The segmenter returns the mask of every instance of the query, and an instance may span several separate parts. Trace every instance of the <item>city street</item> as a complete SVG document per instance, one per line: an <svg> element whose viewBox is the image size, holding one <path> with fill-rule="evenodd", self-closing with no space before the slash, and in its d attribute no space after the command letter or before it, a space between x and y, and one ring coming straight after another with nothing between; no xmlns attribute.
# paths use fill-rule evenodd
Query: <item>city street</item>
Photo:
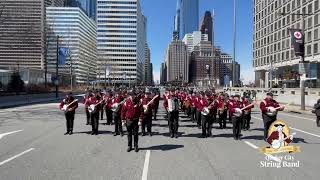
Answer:
<svg viewBox="0 0 320 180"><path fill-rule="evenodd" d="M139 143L140 151L127 153L127 137L113 136L114 127L105 125L105 120L101 121L99 126L100 134L96 136L89 135L92 126L85 126L84 108L82 104L77 110L73 135L63 135L65 131L65 121L63 112L58 111L58 103L40 104L0 110L0 179L7 180L29 179L64 180L126 180L192 180L215 179L318 179L320 156L319 158L320 130L316 125L314 116L281 112L277 118L288 123L291 127L291 132L297 132L292 145L301 147L301 152L289 155L294 158L294 162L299 162L299 167L284 167L280 168L272 167L261 167L261 162L266 160L266 156L257 149L268 145L263 141L263 125L260 112L256 108L252 115L251 131L242 131L242 141L235 141L232 136L231 124L227 124L228 129L222 130L218 129L218 124L214 122L213 137L204 139L200 138L201 130L181 114L179 131L181 135L178 139L170 139L168 131L167 122L164 118L164 111L161 100L158 120L153 122L153 136L139 137ZM279 161L278 155L271 155L271 159Z"/></svg>

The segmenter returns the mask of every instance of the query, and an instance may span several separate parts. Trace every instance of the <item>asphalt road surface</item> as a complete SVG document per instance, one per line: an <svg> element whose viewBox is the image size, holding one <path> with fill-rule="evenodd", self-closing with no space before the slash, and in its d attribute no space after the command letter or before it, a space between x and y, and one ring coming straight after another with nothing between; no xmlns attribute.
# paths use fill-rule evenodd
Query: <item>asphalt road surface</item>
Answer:
<svg viewBox="0 0 320 180"><path fill-rule="evenodd" d="M51 180L56 179L69 180L170 180L245 179L319 179L320 155L320 129L316 125L314 116L288 113L280 113L278 118L287 122L291 127L291 132L297 132L292 145L301 147L301 153L266 156L257 149L268 145L263 140L263 125L260 112L256 109L252 116L251 130L242 132L242 141L235 141L232 136L231 123L226 130L217 129L218 124L214 123L213 137L204 139L200 138L202 132L195 125L182 115L180 119L180 137L176 139L170 139L168 131L167 122L164 118L164 112L161 105L158 120L153 122L153 136L139 137L139 143L140 151L127 153L127 137L115 137L111 134L115 127L104 125L105 120L100 121L100 134L96 136L88 135L91 127L85 125L85 117L83 104L77 110L73 135L63 135L65 131L65 121L63 113L59 111L57 102L48 104L40 104L0 110L0 180ZM294 162L296 167L278 167L276 162L285 163Z"/></svg>

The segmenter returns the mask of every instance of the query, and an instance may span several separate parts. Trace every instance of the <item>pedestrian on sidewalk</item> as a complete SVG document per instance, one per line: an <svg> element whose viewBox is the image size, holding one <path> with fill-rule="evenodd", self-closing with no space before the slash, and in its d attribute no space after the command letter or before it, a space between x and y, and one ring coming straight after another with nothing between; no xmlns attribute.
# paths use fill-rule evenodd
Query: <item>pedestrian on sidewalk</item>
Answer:
<svg viewBox="0 0 320 180"><path fill-rule="evenodd" d="M320 127L320 100L319 98L316 104L314 104L314 110L313 111L317 117L316 121L317 127Z"/></svg>

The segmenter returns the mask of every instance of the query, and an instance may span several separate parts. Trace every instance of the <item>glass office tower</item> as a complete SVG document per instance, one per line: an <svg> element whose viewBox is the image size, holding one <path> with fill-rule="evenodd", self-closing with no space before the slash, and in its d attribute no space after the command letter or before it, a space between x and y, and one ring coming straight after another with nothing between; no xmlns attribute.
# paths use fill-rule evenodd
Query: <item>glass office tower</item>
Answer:
<svg viewBox="0 0 320 180"><path fill-rule="evenodd" d="M176 8L180 10L180 19L179 24L180 22L179 35L180 33L179 37L180 39L184 37L186 35L184 34L192 33L198 30L199 20L199 0L177 0L181 2L176 3L181 6Z"/></svg>
<svg viewBox="0 0 320 180"><path fill-rule="evenodd" d="M97 0L65 0L65 6L68 7L80 7L85 13L90 18L96 21L96 12Z"/></svg>

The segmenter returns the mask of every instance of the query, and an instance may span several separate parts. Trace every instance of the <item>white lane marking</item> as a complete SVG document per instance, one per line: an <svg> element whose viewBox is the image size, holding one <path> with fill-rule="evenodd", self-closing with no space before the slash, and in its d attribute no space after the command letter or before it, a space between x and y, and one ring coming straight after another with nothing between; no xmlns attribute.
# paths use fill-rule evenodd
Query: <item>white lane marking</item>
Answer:
<svg viewBox="0 0 320 180"><path fill-rule="evenodd" d="M290 126L291 127L288 127L292 129L306 134L320 138L320 135L315 134L301 130ZM251 117L254 118L258 120L263 121L261 118L258 118L254 116Z"/></svg>
<svg viewBox="0 0 320 180"><path fill-rule="evenodd" d="M282 161L280 159L272 155L264 153L265 155L269 157L269 159L273 160L280 163ZM250 142L246 141L244 141L246 144L255 149L258 149L258 146L255 145Z"/></svg>
<svg viewBox="0 0 320 180"><path fill-rule="evenodd" d="M293 127L289 127L292 129L296 131L297 131L307 134L317 137L319 137L320 139L320 135L318 135L304 131Z"/></svg>
<svg viewBox="0 0 320 180"><path fill-rule="evenodd" d="M147 150L145 158L144 167L143 169L142 180L147 180L148 170L149 164L150 154L150 150Z"/></svg>
<svg viewBox="0 0 320 180"><path fill-rule="evenodd" d="M291 115L289 114L283 113L280 115L290 116L288 117L293 117L306 120L313 121L314 123L315 119L311 119L303 117Z"/></svg>
<svg viewBox="0 0 320 180"><path fill-rule="evenodd" d="M24 130L16 130L18 131L14 131L6 133L0 134L0 138L1 140L4 136L12 134L23 131Z"/></svg>
<svg viewBox="0 0 320 180"><path fill-rule="evenodd" d="M35 149L33 148L31 148L25 151L10 158L1 162L0 161L0 166L2 166L2 165L11 161L29 152Z"/></svg>

